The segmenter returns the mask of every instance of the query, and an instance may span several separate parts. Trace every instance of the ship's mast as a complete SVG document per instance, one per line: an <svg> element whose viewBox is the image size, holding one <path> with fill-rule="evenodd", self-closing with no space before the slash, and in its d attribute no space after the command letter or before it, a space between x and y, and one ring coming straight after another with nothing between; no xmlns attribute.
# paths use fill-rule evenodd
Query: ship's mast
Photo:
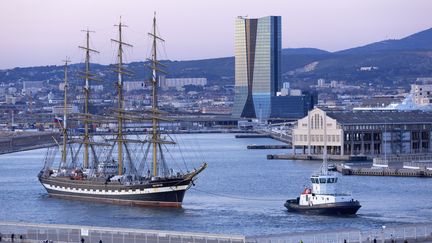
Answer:
<svg viewBox="0 0 432 243"><path fill-rule="evenodd" d="M67 158L67 141L68 137L67 130L67 99L68 79L68 64L70 61L67 57L64 61L65 65L64 66L64 98L63 117L63 127L62 132L63 138L62 155L62 159L61 161L63 166L65 166Z"/></svg>
<svg viewBox="0 0 432 243"><path fill-rule="evenodd" d="M85 30L82 31L86 32L86 46L84 47L80 46L79 49L80 48L86 51L85 64L85 70L84 77L85 81L84 90L84 113L85 117L84 122L84 161L83 166L85 169L89 167L89 147L90 143L89 126L89 122L90 114L88 108L90 92L90 87L89 82L92 76L93 76L90 72L90 52L99 53L99 52L90 48L90 32L94 32L95 31Z"/></svg>
<svg viewBox="0 0 432 243"><path fill-rule="evenodd" d="M123 175L123 146L124 140L122 130L123 132L123 125L124 119L123 114L124 107L123 84L123 74L125 73L123 65L123 46L127 46L131 47L133 46L122 41L122 27L126 27L128 26L121 23L121 16L120 21L118 25L113 25L118 27L119 35L119 39L117 40L112 39L112 41L118 43L118 60L116 72L118 73L117 89L118 91L118 131L117 137L118 155L118 175Z"/></svg>
<svg viewBox="0 0 432 243"><path fill-rule="evenodd" d="M156 12L153 19L153 28L152 33L148 34L153 38L152 45L152 59L150 60L152 64L151 66L152 72L152 130L152 135L153 157L153 176L157 176L158 174L157 157L157 153L159 142L158 124L158 120L157 116L158 112L157 86L158 78L157 73L158 69L157 64L158 64L157 57L157 40L164 41L163 39L157 36L156 29Z"/></svg>

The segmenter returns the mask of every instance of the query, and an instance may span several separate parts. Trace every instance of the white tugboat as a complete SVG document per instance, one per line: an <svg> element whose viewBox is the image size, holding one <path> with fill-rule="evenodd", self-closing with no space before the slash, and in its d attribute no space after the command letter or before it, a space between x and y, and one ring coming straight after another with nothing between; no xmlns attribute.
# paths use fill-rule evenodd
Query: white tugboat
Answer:
<svg viewBox="0 0 432 243"><path fill-rule="evenodd" d="M341 193L336 192L338 179L334 172L329 172L327 161L327 141L324 139L323 163L319 172L311 176L312 188L305 188L301 195L295 199L286 200L285 206L289 212L294 212L315 214L334 215L355 215L361 206L359 202L353 198L351 194ZM324 126L324 138L326 138L326 126ZM324 115L324 124L326 124L326 120Z"/></svg>
<svg viewBox="0 0 432 243"><path fill-rule="evenodd" d="M338 179L333 173L327 173L327 174L320 172L319 174L311 176L312 185L312 189L306 188L300 196L296 199L286 200L285 206L289 212L296 212L316 214L335 215L355 215L361 206L359 201L353 199L353 197L349 194L337 193L336 190Z"/></svg>

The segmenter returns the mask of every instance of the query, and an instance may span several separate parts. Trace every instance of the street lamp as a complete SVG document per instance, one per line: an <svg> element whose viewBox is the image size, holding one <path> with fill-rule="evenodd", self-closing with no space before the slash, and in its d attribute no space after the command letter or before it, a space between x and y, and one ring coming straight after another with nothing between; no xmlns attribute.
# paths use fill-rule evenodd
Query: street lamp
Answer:
<svg viewBox="0 0 432 243"><path fill-rule="evenodd" d="M382 227L382 243L386 242L385 241L385 236L384 232L386 227L384 224Z"/></svg>

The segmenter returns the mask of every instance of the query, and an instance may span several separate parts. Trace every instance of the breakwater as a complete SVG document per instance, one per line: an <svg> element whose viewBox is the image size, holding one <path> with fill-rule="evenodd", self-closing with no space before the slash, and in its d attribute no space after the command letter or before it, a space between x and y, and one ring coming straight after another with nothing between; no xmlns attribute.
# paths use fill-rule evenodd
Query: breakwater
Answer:
<svg viewBox="0 0 432 243"><path fill-rule="evenodd" d="M0 131L0 154L5 154L17 152L50 147L57 146L56 141L61 144L61 134L58 132L22 132L4 131ZM249 131L247 131L236 129L205 129L201 130L169 130L161 131L161 134L209 134L232 133L240 133L245 136L249 135ZM143 135L150 134L150 131L124 131L124 135ZM114 132L95 132L91 134L95 136L112 135ZM79 136L82 134L76 133L71 133L70 136Z"/></svg>
<svg viewBox="0 0 432 243"><path fill-rule="evenodd" d="M339 165L336 167L337 171L344 175L348 175L369 176L384 176L407 177L432 177L432 170L424 169L416 169L394 168L381 167L359 168L348 168L344 166Z"/></svg>
<svg viewBox="0 0 432 243"><path fill-rule="evenodd" d="M323 159L322 155L318 155L296 154L271 154L267 155L267 157L268 161L269 160L275 159L273 160L321 160ZM365 156L360 156L340 155L329 155L326 157L330 160L335 161L367 161L371 159Z"/></svg>
<svg viewBox="0 0 432 243"><path fill-rule="evenodd" d="M239 134L235 135L235 138L250 138L248 139L255 138L271 138L278 141L282 142L288 145L291 145L291 137L285 136L284 135L272 132L264 131L259 131L257 132L249 132L246 134Z"/></svg>
<svg viewBox="0 0 432 243"><path fill-rule="evenodd" d="M239 134L235 135L235 138L271 138L271 136L267 134L263 134L254 133L250 134Z"/></svg>
<svg viewBox="0 0 432 243"><path fill-rule="evenodd" d="M56 132L8 132L2 131L0 134L0 154L12 153L15 152L31 150L35 149L48 147L57 145L55 140L60 141L60 133Z"/></svg>
<svg viewBox="0 0 432 243"><path fill-rule="evenodd" d="M247 149L287 149L291 148L287 145L259 145L251 144L253 145L249 145L248 144Z"/></svg>

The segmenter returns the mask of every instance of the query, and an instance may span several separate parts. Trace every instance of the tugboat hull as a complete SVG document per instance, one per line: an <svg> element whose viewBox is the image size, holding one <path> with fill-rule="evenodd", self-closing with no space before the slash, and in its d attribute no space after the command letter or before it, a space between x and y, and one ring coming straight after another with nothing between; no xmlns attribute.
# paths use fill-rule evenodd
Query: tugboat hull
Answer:
<svg viewBox="0 0 432 243"><path fill-rule="evenodd" d="M298 200L293 199L291 200L287 200L284 205L288 210L290 212L303 213L307 214L330 215L355 215L362 205L357 201L341 202L335 203L331 203L315 205L299 205Z"/></svg>

